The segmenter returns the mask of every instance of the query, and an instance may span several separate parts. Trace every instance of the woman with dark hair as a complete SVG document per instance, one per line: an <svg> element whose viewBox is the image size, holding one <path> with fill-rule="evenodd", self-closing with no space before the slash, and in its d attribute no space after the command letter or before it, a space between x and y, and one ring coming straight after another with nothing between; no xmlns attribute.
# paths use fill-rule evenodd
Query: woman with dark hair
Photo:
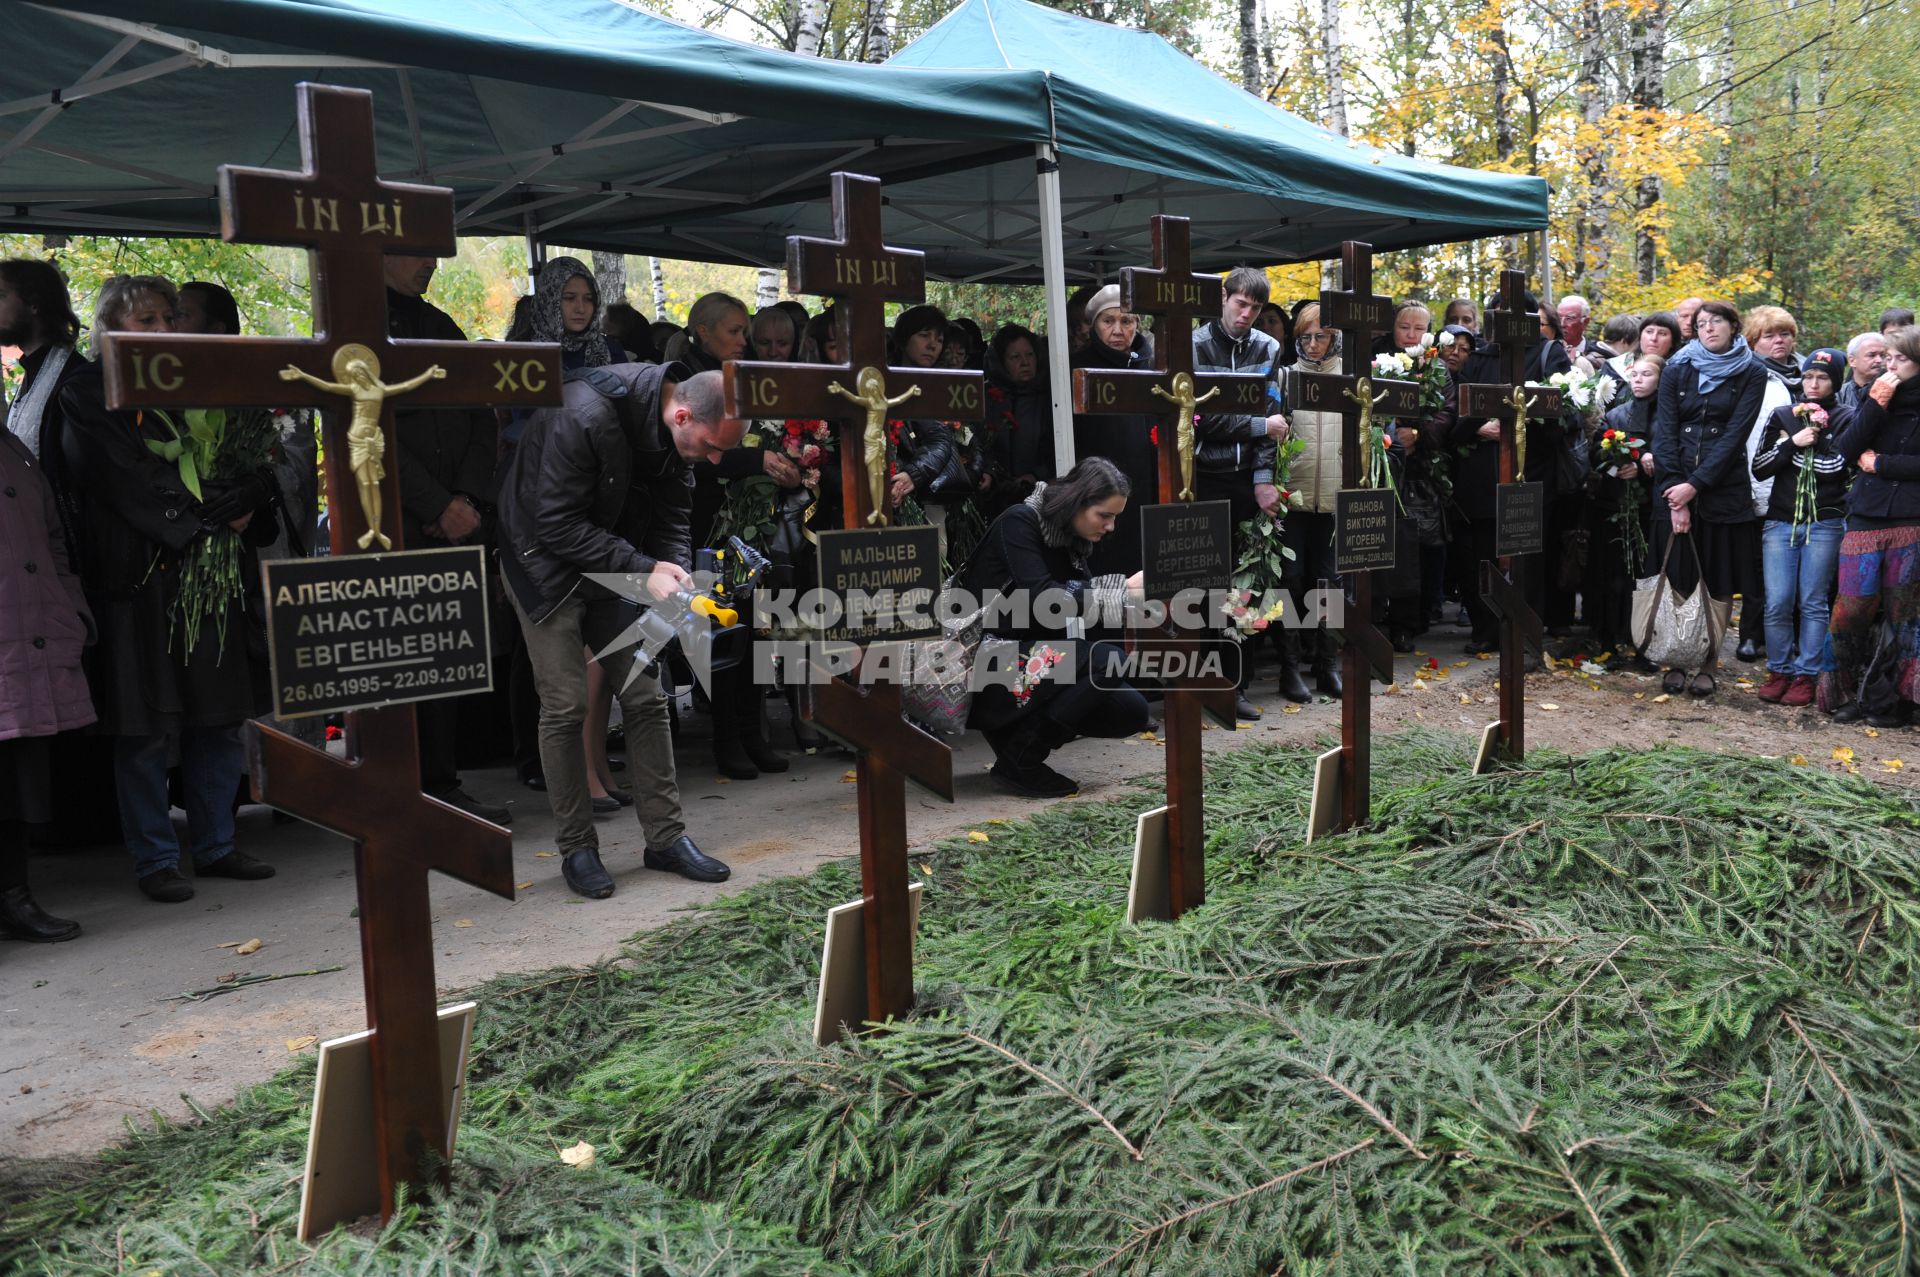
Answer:
<svg viewBox="0 0 1920 1277"><path fill-rule="evenodd" d="M642 313L628 303L614 303L607 306L602 317L602 329L611 344L616 344L625 350L632 361L643 363L658 363L659 354L654 342L651 324Z"/></svg>
<svg viewBox="0 0 1920 1277"><path fill-rule="evenodd" d="M1260 312L1255 321L1255 326L1272 338L1281 352L1275 362L1275 368L1291 366L1298 356L1293 343L1293 317L1286 308L1270 301L1263 304Z"/></svg>
<svg viewBox="0 0 1920 1277"><path fill-rule="evenodd" d="M799 362L815 364L840 364L837 325L837 306L830 305L820 313L810 318L805 325L799 349L796 357Z"/></svg>
<svg viewBox="0 0 1920 1277"><path fill-rule="evenodd" d="M968 725L982 729L997 759L989 774L1000 787L1026 797L1051 798L1075 794L1078 783L1045 765L1048 754L1078 737L1122 738L1141 732L1149 719L1146 699L1130 685L1105 678L1096 687L1093 674L1124 654L1119 643L1069 635L1078 620L1088 629L1116 624L1126 595L1140 590L1141 576L1094 575L1088 563L1093 547L1111 534L1132 490L1125 473L1102 456L1082 458L1062 481L1038 484L1030 495L998 516L961 576L961 587L989 610L989 618L1023 618L1024 625L1000 619L989 633L1018 643L1022 670L1042 671L1042 681L985 685L976 697ZM1026 606L993 607L997 599L1023 595Z"/></svg>
<svg viewBox="0 0 1920 1277"><path fill-rule="evenodd" d="M918 503L928 523L940 533L941 554L945 557L951 532L971 511L961 509L980 481L970 474L953 423L929 418L908 418L889 422L890 441L894 446L897 469L890 481L890 499L896 503L910 495ZM895 320L891 344L900 365L923 368L938 368L946 342L948 325L943 311L929 304L908 308ZM964 558L964 553L956 552L955 562ZM957 521L950 526L950 515Z"/></svg>
<svg viewBox="0 0 1920 1277"><path fill-rule="evenodd" d="M1889 366L1860 399L1854 419L1835 441L1839 452L1860 471L1849 494L1846 530L1841 543L1837 591L1830 625L1834 668L1820 676L1819 703L1843 723L1861 720L1877 728L1907 724L1920 689L1915 680L1920 671L1920 329L1909 325L1887 335ZM1887 632L1877 651L1874 640L1878 621L1884 618Z"/></svg>
<svg viewBox="0 0 1920 1277"><path fill-rule="evenodd" d="M1074 416L1075 455L1081 457L1102 456L1118 467L1134 492L1157 495L1159 462L1155 417L1138 414L1082 414ZM1137 317L1122 308L1119 285L1112 283L1095 292L1085 308L1092 337L1073 354L1073 367L1132 369L1151 367L1153 356L1150 339L1141 331ZM1095 542L1091 560L1096 573L1128 575L1142 567L1140 532L1137 511L1123 506L1113 533Z"/></svg>
<svg viewBox="0 0 1920 1277"><path fill-rule="evenodd" d="M1677 315L1670 311L1661 311L1647 315L1641 320L1636 348L1639 355L1654 355L1667 360L1686 344Z"/></svg>
<svg viewBox="0 0 1920 1277"><path fill-rule="evenodd" d="M994 482L989 491L993 515L1026 496L1036 482L1052 479L1055 471L1050 392L1042 373L1039 338L1024 326L1009 323L995 332L985 360L987 408L981 427L981 451Z"/></svg>
<svg viewBox="0 0 1920 1277"><path fill-rule="evenodd" d="M1704 579L1710 598L1729 603L1761 525L1753 506L1746 443L1756 424L1768 377L1740 334L1741 314L1730 303L1705 301L1693 319L1697 336L1671 358L1661 374L1656 408L1653 444L1656 461L1652 563L1663 562L1669 541L1685 535L1691 544L1667 563L1667 580L1685 597ZM1685 670L1668 669L1662 689L1669 694L1685 690L1698 698L1714 694L1717 645L1689 682Z"/></svg>
<svg viewBox="0 0 1920 1277"><path fill-rule="evenodd" d="M1625 369L1628 393L1608 409L1601 429L1588 441L1591 467L1587 508L1588 557L1582 590L1594 655L1612 652L1615 666L1626 666L1632 646L1632 596L1636 580L1643 575L1654 462L1650 445L1659 381L1666 362L1658 356L1642 355ZM1639 461L1618 461L1631 439L1643 441ZM1611 432L1620 445L1609 450L1604 443Z"/></svg>

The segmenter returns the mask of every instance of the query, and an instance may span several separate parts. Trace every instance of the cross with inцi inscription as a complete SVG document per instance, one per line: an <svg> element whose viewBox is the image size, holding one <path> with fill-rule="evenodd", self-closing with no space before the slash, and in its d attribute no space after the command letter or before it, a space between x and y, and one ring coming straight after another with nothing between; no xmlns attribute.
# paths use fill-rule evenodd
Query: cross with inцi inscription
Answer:
<svg viewBox="0 0 1920 1277"><path fill-rule="evenodd" d="M1183 216L1157 215L1150 219L1153 267L1123 267L1120 273L1121 306L1131 314L1157 316L1153 369L1075 369L1074 408L1078 414L1158 417L1158 499L1162 505L1193 501L1197 409L1206 404L1221 412L1265 415L1268 392L1266 373L1195 373L1192 338L1197 325L1222 315L1223 285L1219 276L1193 272L1191 254L1191 222ZM1236 689L1229 680L1191 678L1164 693L1169 903L1174 917L1205 902L1202 714L1209 715L1224 727L1234 727ZM1128 630L1129 647L1194 652L1197 636L1180 628L1169 615L1159 627Z"/></svg>
<svg viewBox="0 0 1920 1277"><path fill-rule="evenodd" d="M1341 451L1342 487L1349 490L1372 486L1373 449L1385 447L1372 417L1419 417L1418 384L1370 376L1373 335L1393 328L1393 300L1372 292L1371 245L1349 240L1341 248L1343 289L1321 291L1320 325L1341 331L1346 374L1293 373L1288 377L1289 407L1341 414L1344 434ZM1332 830L1349 829L1366 822L1370 816L1371 679L1390 684L1394 677L1392 646L1372 623L1373 580L1370 571L1350 572L1342 645L1342 727L1338 777L1340 804Z"/></svg>
<svg viewBox="0 0 1920 1277"><path fill-rule="evenodd" d="M1459 410L1462 420L1497 420L1500 429L1498 475L1501 490L1511 493L1540 485L1525 485L1528 428L1523 423L1558 419L1563 407L1559 388L1522 385L1528 348L1538 340L1540 317L1527 307L1526 276L1521 270L1502 270L1498 294L1500 304L1484 312L1485 336L1498 344L1505 384L1462 384L1459 388ZM1524 686L1526 653L1543 653L1543 624L1526 599L1526 593L1514 579L1515 555L1504 555L1480 563L1478 588L1499 619L1500 660L1498 743L1505 755L1516 760L1524 755Z"/></svg>
<svg viewBox="0 0 1920 1277"><path fill-rule="evenodd" d="M835 421L838 425L845 528L881 527L889 522L886 425L890 414L976 422L984 415L984 376L980 371L894 367L887 361L885 304L924 301L924 254L887 246L882 239L880 181L870 177L841 172L832 175L833 239L793 236L788 241L789 291L837 298L837 340L846 362L830 366L731 360L724 370L727 415L754 419ZM900 685L890 680L861 684L855 673L803 688L803 713L815 724L856 753L868 1020L878 1023L903 1015L913 1006L912 927L906 848L905 780L910 779L949 802L953 799L951 750L902 717Z"/></svg>
<svg viewBox="0 0 1920 1277"><path fill-rule="evenodd" d="M377 175L371 95L366 91L302 83L297 90L303 172L221 167L222 238L309 248L314 339L107 334L101 346L109 404L124 408L315 406L323 408L332 551L342 557L377 544L400 545L398 466L393 464L392 396L423 406L541 405L561 400L558 346L390 340L382 260L386 254L449 256L456 250L450 190L382 181ZM354 841L371 1060L377 1167L383 1218L391 1217L398 1187L445 1183L446 1110L440 1080L429 871L436 870L511 900L514 894L509 833L420 793L416 719L409 704L346 713L346 759L338 759L270 728L248 723L249 764L257 799L343 834ZM351 412L337 411L342 391L352 399Z"/></svg>

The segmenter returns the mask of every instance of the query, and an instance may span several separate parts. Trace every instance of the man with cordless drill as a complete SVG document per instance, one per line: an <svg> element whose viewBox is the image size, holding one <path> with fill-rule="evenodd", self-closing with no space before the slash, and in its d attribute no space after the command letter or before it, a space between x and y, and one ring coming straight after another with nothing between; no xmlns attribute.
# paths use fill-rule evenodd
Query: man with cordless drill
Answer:
<svg viewBox="0 0 1920 1277"><path fill-rule="evenodd" d="M562 407L541 409L529 420L500 490L502 571L526 641L540 701L539 745L566 883L590 900L611 896L616 883L601 861L590 807L582 733L587 707L586 648L598 653L629 630L636 604L590 581L588 574L621 574L645 579L645 592L658 602L691 588L691 463L715 460L742 441L744 422L724 416L720 372L693 373L684 365L624 363L577 370L568 374ZM724 881L730 869L702 853L685 831L677 788L667 704L657 676L630 670L636 651L628 644L599 658L621 702L636 811L646 835L644 865L704 882Z"/></svg>

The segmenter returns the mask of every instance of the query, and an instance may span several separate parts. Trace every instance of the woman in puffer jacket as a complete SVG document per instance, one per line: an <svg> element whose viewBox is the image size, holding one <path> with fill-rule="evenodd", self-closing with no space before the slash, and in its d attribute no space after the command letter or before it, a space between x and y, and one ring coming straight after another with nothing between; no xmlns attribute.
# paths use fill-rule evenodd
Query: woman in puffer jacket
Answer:
<svg viewBox="0 0 1920 1277"><path fill-rule="evenodd" d="M1293 552L1286 589L1296 600L1325 581L1339 585L1333 549L1335 499L1342 482L1342 444L1346 419L1340 414L1289 406L1291 435L1305 447L1291 460L1292 485L1282 531L1284 542ZM1295 308L1294 320L1295 368L1303 372L1340 375L1346 372L1340 332L1322 326L1320 303L1308 302ZM1286 626L1281 635L1283 660L1297 666L1303 661L1310 665L1316 690L1332 697L1343 691L1337 665L1338 646L1326 628L1300 630Z"/></svg>

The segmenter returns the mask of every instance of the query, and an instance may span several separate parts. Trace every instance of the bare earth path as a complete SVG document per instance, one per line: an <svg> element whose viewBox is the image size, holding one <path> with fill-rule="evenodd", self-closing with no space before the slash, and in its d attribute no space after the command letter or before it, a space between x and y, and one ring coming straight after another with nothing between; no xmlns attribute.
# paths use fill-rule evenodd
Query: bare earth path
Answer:
<svg viewBox="0 0 1920 1277"><path fill-rule="evenodd" d="M207 880L187 905L162 907L138 896L124 852L113 846L34 858L35 893L53 913L80 919L87 931L78 941L54 946L0 945L0 1153L27 1156L80 1156L112 1142L151 1110L186 1117L183 1093L204 1106L220 1103L287 1064L290 1040L351 1032L364 1026L352 870L344 842L311 827L274 825L266 809L248 807L240 815L243 845L279 866L279 877L263 884ZM561 883L545 801L499 771L467 773L471 790L513 804L519 899L510 903L442 878L434 883L439 980L449 992L502 972L590 962L613 954L622 940L712 896L712 889L640 868L638 826L627 811L602 820L603 852L620 890L607 902L580 902ZM1722 752L1803 759L1808 766L1842 769L1834 750L1851 748L1851 765L1878 782L1906 788L1908 755L1920 774L1920 742L1912 732L1841 727L1814 711L1767 707L1733 679L1762 669L1730 662L1719 695L1706 703L1679 696L1659 704L1656 679L1611 673L1589 680L1562 667L1528 677L1529 744L1579 752L1615 745L1681 744ZM687 740L680 751L683 794L693 835L736 871L724 891L807 870L856 848L854 792L845 755L796 756L787 775L716 785L700 738ZM1492 715L1495 663L1462 656L1462 630L1438 626L1415 656L1402 658L1396 689L1375 699L1375 727L1385 733L1410 724L1473 733ZM910 835L918 844L1031 810L1032 804L994 792L984 773L992 757L975 734L957 747L955 806L909 790ZM1309 743L1338 733L1338 706L1324 700L1286 712L1265 678L1253 697L1268 714L1238 732L1208 732L1209 750L1255 743ZM1143 740L1075 743L1057 759L1093 798L1111 795L1126 778L1160 773L1161 745ZM170 1000L236 973L263 975L337 966L340 972L264 983L198 1003ZM255 938L263 947L243 958L221 944Z"/></svg>

